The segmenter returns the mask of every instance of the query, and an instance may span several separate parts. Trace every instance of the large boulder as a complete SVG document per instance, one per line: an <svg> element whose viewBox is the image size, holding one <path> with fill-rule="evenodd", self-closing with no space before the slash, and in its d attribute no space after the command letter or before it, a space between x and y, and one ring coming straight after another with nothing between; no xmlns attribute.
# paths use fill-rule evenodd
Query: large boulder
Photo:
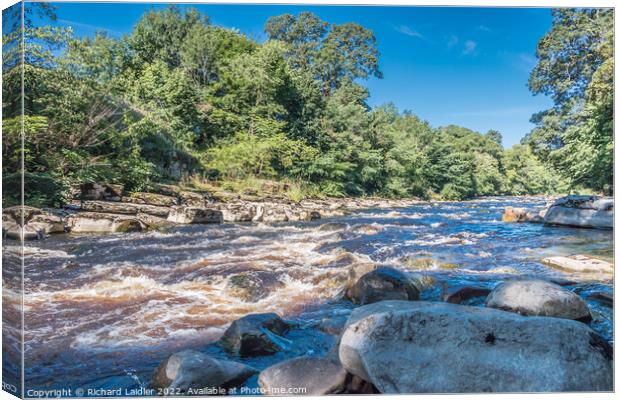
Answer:
<svg viewBox="0 0 620 400"><path fill-rule="evenodd" d="M364 275L351 287L347 291L346 295L354 303L363 305L385 300L418 300L420 296L420 292L411 279L405 273L390 267L380 267Z"/></svg>
<svg viewBox="0 0 620 400"><path fill-rule="evenodd" d="M168 218L169 221L182 224L211 223L221 223L223 220L222 212L216 209L185 206L180 206L171 208Z"/></svg>
<svg viewBox="0 0 620 400"><path fill-rule="evenodd" d="M102 213L86 212L74 214L68 217L67 225L72 233L104 233L144 231L147 227L141 220L134 216L126 215Z"/></svg>
<svg viewBox="0 0 620 400"><path fill-rule="evenodd" d="M261 372L258 379L259 386L264 390L266 395L288 395L292 394L317 395L323 395L337 393L341 392L345 387L347 375L346 371L341 364L336 361L325 358L311 357L304 356L283 361L268 368ZM301 389L304 393L296 393L292 391Z"/></svg>
<svg viewBox="0 0 620 400"><path fill-rule="evenodd" d="M585 228L613 229L613 198L602 198L598 196L586 196L572 195L558 199L550 206L545 215L544 220L545 224L552 225L561 225Z"/></svg>
<svg viewBox="0 0 620 400"><path fill-rule="evenodd" d="M580 296L556 284L540 280L511 280L499 284L488 296L486 300L486 306L529 316L544 316L571 319L588 322L592 319L588 306Z"/></svg>
<svg viewBox="0 0 620 400"><path fill-rule="evenodd" d="M273 354L283 349L283 346L286 340L280 337L289 329L289 325L284 321L275 313L266 313L262 314L253 314L247 315L233 322L225 332L220 340L220 344L228 353L244 357Z"/></svg>
<svg viewBox="0 0 620 400"><path fill-rule="evenodd" d="M240 385L258 371L241 363L224 360L219 360L202 353L192 350L186 350L174 354L162 362L156 370L151 383L152 387L170 395L182 393L187 395L189 391L195 391L194 395L199 394L201 389L207 389L211 390L226 389Z"/></svg>
<svg viewBox="0 0 620 400"><path fill-rule="evenodd" d="M526 317L500 310L438 302L385 301L357 308L350 317L339 347L340 360L347 371L373 384L382 393L450 393L519 392L608 391L613 390L613 350L609 344L585 324L567 319L543 317Z"/></svg>

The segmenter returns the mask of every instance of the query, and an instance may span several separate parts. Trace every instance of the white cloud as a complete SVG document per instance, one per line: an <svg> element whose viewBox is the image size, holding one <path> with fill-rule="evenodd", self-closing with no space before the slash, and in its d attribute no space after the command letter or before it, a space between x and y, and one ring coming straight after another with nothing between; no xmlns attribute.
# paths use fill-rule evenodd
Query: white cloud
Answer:
<svg viewBox="0 0 620 400"><path fill-rule="evenodd" d="M454 47L459 41L458 37L454 35L451 35L447 40L447 42L446 43L448 48Z"/></svg>
<svg viewBox="0 0 620 400"><path fill-rule="evenodd" d="M479 25L477 29L480 31L486 32L490 32L491 30L488 26L484 25Z"/></svg>
<svg viewBox="0 0 620 400"><path fill-rule="evenodd" d="M56 21L64 25L71 27L78 27L89 30L96 31L94 32L101 31L120 36L122 33L118 31L113 30L99 26L69 20L61 19L57 19Z"/></svg>
<svg viewBox="0 0 620 400"><path fill-rule="evenodd" d="M401 25L396 27L395 26L395 30L399 32L408 36L414 37L421 38L424 36L417 31L406 25Z"/></svg>
<svg viewBox="0 0 620 400"><path fill-rule="evenodd" d="M467 40L464 44L463 54L467 55L472 54L476 51L477 46L477 42L476 42L472 40Z"/></svg>

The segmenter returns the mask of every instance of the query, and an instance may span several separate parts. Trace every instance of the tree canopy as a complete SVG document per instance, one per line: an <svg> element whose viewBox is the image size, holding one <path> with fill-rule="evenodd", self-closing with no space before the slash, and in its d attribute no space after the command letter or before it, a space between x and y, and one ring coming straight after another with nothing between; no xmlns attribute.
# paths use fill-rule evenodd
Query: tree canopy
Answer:
<svg viewBox="0 0 620 400"><path fill-rule="evenodd" d="M538 125L524 140L542 160L555 168L567 181L572 188L589 188L599 191L611 192L613 185L613 92L614 48L613 9L553 9L553 28L539 41L536 52L539 61L528 80L532 93L549 95L554 100L554 106L533 116L532 121Z"/></svg>
<svg viewBox="0 0 620 400"><path fill-rule="evenodd" d="M356 196L417 197L457 200L483 195L550 193L562 186L554 170L562 171L577 183L597 189L608 183L610 146L613 60L606 12L564 11L555 13L554 28L539 44L538 54L541 61L529 80L533 91L553 95L557 106L539 116L539 127L529 137L526 144L504 150L500 131L492 130L483 134L459 126L433 127L409 111L399 111L392 103L371 109L364 81L370 77L381 78L379 50L373 32L355 23L330 24L307 12L271 17L264 26L269 39L260 43L234 30L212 25L208 17L192 9L169 8L145 13L130 33L117 40L101 32L92 37L76 38L70 30L53 27L53 11L45 5L50 25L27 27L25 119L27 202L34 205L59 205L71 184L100 181L124 184L130 190L148 189L153 183L197 180L235 187L257 180L279 180L299 188L302 196ZM15 179L21 153L20 130L19 63L5 57L3 89L5 179ZM575 19L589 36L578 36L566 26ZM4 34L3 46L8 50L15 46L16 32ZM5 184L5 202L19 196ZM571 80L562 71L569 69Z"/></svg>

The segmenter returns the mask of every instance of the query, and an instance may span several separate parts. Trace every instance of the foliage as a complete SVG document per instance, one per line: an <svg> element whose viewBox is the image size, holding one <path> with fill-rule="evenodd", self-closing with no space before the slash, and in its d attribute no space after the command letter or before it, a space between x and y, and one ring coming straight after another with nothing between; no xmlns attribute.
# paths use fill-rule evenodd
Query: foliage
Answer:
<svg viewBox="0 0 620 400"><path fill-rule="evenodd" d="M192 9L171 8L146 12L129 35L116 39L101 32L81 39L51 25L29 26L31 56L24 63L26 116L20 118L21 98L15 90L21 78L17 62L3 72L4 122L3 172L8 179L17 179L23 156L29 183L26 201L36 205L60 205L69 185L99 181L124 184L128 189L144 189L159 181L183 182L198 190L216 191L222 189L268 195L275 193L295 201L318 196L368 196L440 198L454 201L480 195L545 193L556 190L562 182L554 178L554 171L537 158L575 160L588 154L597 154L595 164L572 163L570 172L586 185L600 186L608 177L586 181L593 171L610 166L609 143L613 62L603 57L582 91L584 106L571 115L579 129L566 127L564 107L557 107L540 117L546 127L563 127L560 137L556 132L532 135L530 145L503 150L501 133L493 130L483 134L459 126L433 127L410 112L399 112L393 104L370 108L363 80L372 76L380 78L379 55L374 32L354 23L330 24L307 12L270 18L265 27L269 40L259 44L234 30L213 26L207 17ZM557 91L561 100L574 98L561 93L540 70L530 84L540 92ZM2 44L14 53L15 40L7 33ZM5 193L5 200L16 201L20 193ZM25 134L25 149L20 149L22 122ZM560 149L551 145L552 139L567 144ZM43 12L53 21L53 13L45 6Z"/></svg>
<svg viewBox="0 0 620 400"><path fill-rule="evenodd" d="M611 193L613 182L613 51L614 46L613 9L553 9L553 28L538 42L537 55L539 61L530 76L529 86L533 93L550 95L554 101L554 107L535 115L532 120L538 125L527 137L525 141L541 159L549 163L566 179L573 188L583 186Z"/></svg>

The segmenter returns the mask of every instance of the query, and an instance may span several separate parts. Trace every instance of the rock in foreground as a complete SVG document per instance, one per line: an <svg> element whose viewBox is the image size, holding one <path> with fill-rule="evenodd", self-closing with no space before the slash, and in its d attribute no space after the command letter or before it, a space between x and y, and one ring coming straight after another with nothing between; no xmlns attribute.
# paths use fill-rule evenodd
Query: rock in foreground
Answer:
<svg viewBox="0 0 620 400"><path fill-rule="evenodd" d="M540 280L513 280L499 284L487 297L486 303L488 307L514 312L528 316L544 316L571 319L589 323L592 318L588 306L580 296L556 284Z"/></svg>
<svg viewBox="0 0 620 400"><path fill-rule="evenodd" d="M613 229L613 198L603 198L596 196L585 196L571 195L556 200L550 207L546 213L544 219L545 224L554 225L560 225L585 228Z"/></svg>
<svg viewBox="0 0 620 400"><path fill-rule="evenodd" d="M264 314L253 314L247 315L233 322L226 331L220 340L220 343L225 350L231 354L244 357L273 354L281 350L283 345L284 341L280 336L284 334L289 328L288 324L281 319L276 313L266 313Z"/></svg>
<svg viewBox="0 0 620 400"><path fill-rule="evenodd" d="M347 290L347 297L353 302L361 305L368 304L384 300L418 300L420 296L420 292L407 275L400 271L390 267L380 267L362 276L351 288Z"/></svg>
<svg viewBox="0 0 620 400"><path fill-rule="evenodd" d="M258 371L241 363L224 360L219 360L193 350L186 350L172 355L160 364L156 370L151 384L152 388L170 391L169 395L177 394L177 390L186 394L190 389L198 391L204 388L215 389L227 389L241 384Z"/></svg>
<svg viewBox="0 0 620 400"><path fill-rule="evenodd" d="M265 390L267 395L288 395L293 394L316 395L323 395L341 392L345 386L347 374L343 366L335 361L324 358L310 357L299 357L281 362L270 367L260 373L258 381L261 388ZM297 388L304 390L303 393L296 393L288 391Z"/></svg>
<svg viewBox="0 0 620 400"><path fill-rule="evenodd" d="M340 360L347 371L374 384L381 393L444 393L610 391L613 387L613 351L610 345L586 325L572 320L544 317L524 317L516 314L493 309L434 302L385 301L358 308L353 311L341 340L339 351Z"/></svg>

